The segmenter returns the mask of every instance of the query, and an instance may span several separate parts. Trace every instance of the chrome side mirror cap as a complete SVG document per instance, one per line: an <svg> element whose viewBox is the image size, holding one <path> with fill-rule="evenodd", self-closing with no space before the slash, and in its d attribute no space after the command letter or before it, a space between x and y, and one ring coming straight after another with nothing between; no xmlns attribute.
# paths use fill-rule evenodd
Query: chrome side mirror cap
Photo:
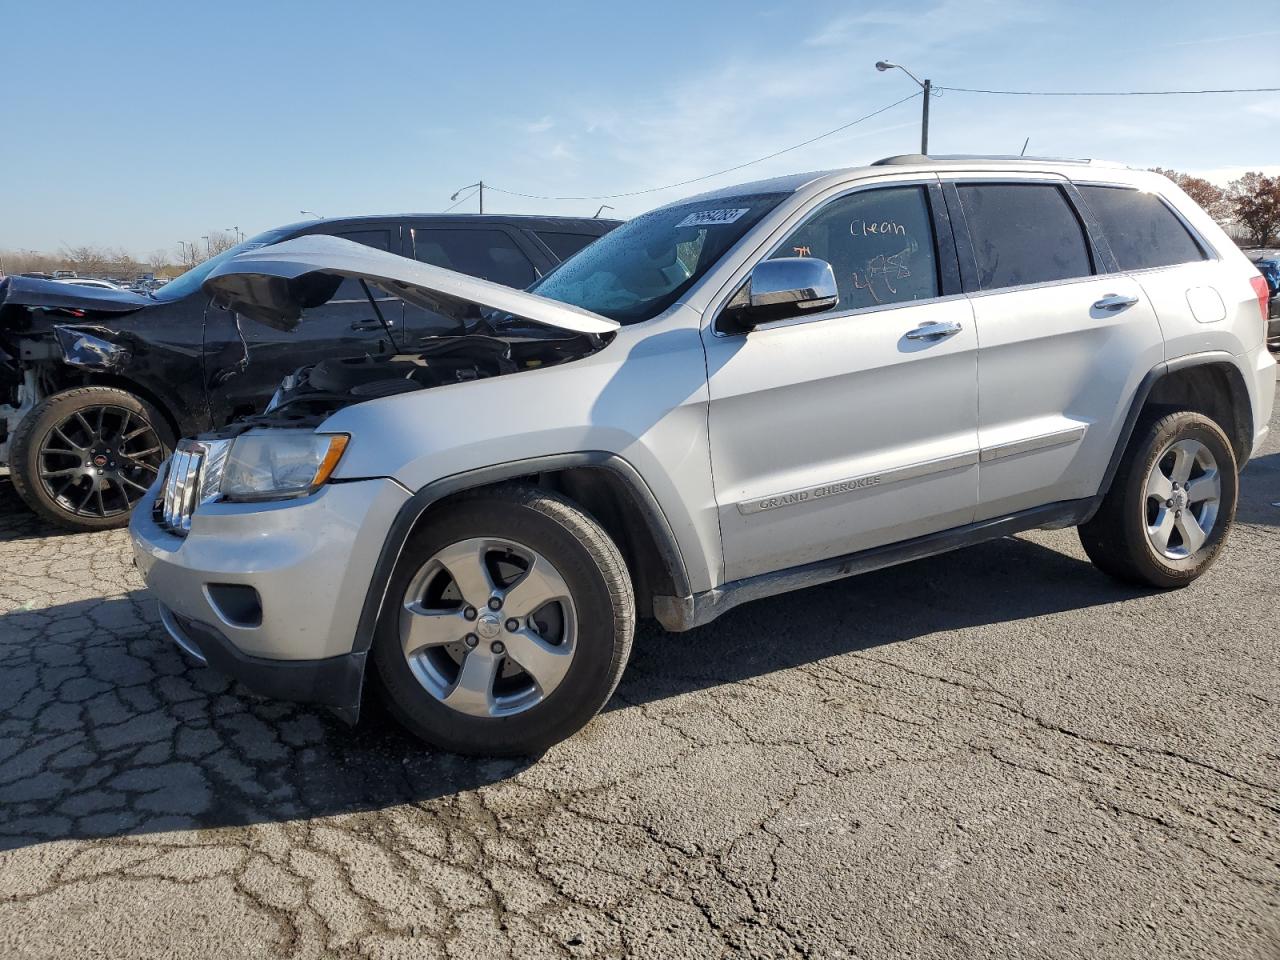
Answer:
<svg viewBox="0 0 1280 960"><path fill-rule="evenodd" d="M839 295L833 269L827 261L811 257L766 259L757 264L747 280L726 306L725 313L730 325L740 330L749 330L763 323L826 310L838 305Z"/></svg>

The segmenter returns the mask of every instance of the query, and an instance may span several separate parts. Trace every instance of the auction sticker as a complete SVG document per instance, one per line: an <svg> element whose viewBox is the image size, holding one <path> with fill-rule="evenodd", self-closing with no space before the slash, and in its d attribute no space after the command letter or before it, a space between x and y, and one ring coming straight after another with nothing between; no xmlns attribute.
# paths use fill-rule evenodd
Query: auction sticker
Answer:
<svg viewBox="0 0 1280 960"><path fill-rule="evenodd" d="M735 222L748 212L749 208L738 208L736 209L717 209L700 211L690 214L676 225L676 227L703 226L729 224Z"/></svg>

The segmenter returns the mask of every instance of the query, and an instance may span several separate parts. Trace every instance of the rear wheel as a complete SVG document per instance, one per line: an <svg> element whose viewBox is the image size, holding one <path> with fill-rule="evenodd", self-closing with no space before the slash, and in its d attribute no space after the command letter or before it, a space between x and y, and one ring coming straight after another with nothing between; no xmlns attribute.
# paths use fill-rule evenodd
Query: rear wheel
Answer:
<svg viewBox="0 0 1280 960"><path fill-rule="evenodd" d="M16 491L38 515L71 530L90 531L126 526L132 510L156 478L162 464L174 445L173 435L162 415L149 403L121 389L91 385L54 394L37 405L15 430L11 452L11 475Z"/></svg>
<svg viewBox="0 0 1280 960"><path fill-rule="evenodd" d="M1220 553L1234 516L1239 491L1236 458L1227 437L1213 421L1195 412L1178 412L1147 423L1137 431L1097 515L1078 529L1087 554L1098 568L1122 580L1160 588L1182 587L1204 573Z"/></svg>
<svg viewBox="0 0 1280 960"><path fill-rule="evenodd" d="M387 607L374 640L373 657L393 713L418 736L444 749L467 754L514 755L536 753L579 730L603 706L618 682L629 653L634 625L633 590L619 549L597 523L564 498L528 486L506 486L459 499L438 510L410 540L389 586Z"/></svg>

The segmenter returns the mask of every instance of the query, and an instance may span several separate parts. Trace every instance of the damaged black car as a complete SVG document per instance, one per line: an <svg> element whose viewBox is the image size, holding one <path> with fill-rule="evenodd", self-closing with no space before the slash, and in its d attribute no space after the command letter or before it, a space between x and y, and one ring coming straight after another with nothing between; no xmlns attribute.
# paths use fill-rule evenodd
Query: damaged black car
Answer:
<svg viewBox="0 0 1280 960"><path fill-rule="evenodd" d="M357 279L348 279L309 310L307 325L274 324L213 302L201 284L222 263L243 252L307 235L329 235L518 289L524 288L618 223L603 219L456 215L400 215L312 221L265 232L201 264L150 294L72 286L35 278L11 277L0 280L0 466L7 466L16 491L37 514L67 528L85 531L121 527L154 480L177 440L262 411L290 372L322 363L345 381L371 359L408 355L437 337L461 332L457 313L402 299Z"/></svg>

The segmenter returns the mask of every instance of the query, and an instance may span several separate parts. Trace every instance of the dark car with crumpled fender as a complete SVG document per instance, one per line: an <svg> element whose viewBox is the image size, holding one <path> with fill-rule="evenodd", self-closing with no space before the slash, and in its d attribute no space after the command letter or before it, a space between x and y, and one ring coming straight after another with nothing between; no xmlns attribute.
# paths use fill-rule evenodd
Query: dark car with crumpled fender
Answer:
<svg viewBox="0 0 1280 960"><path fill-rule="evenodd" d="M521 289L618 224L604 219L483 215L389 215L309 221L264 232L201 264L151 293L89 288L22 276L0 280L0 466L7 464L16 490L37 514L71 529L92 530L124 526L176 441L262 410L285 375L300 367L330 358L411 354L430 337L457 332L457 318L408 303L356 281L345 281L332 298L310 310L306 326L286 331L214 305L200 287L213 268L241 252L306 235L330 235Z"/></svg>

